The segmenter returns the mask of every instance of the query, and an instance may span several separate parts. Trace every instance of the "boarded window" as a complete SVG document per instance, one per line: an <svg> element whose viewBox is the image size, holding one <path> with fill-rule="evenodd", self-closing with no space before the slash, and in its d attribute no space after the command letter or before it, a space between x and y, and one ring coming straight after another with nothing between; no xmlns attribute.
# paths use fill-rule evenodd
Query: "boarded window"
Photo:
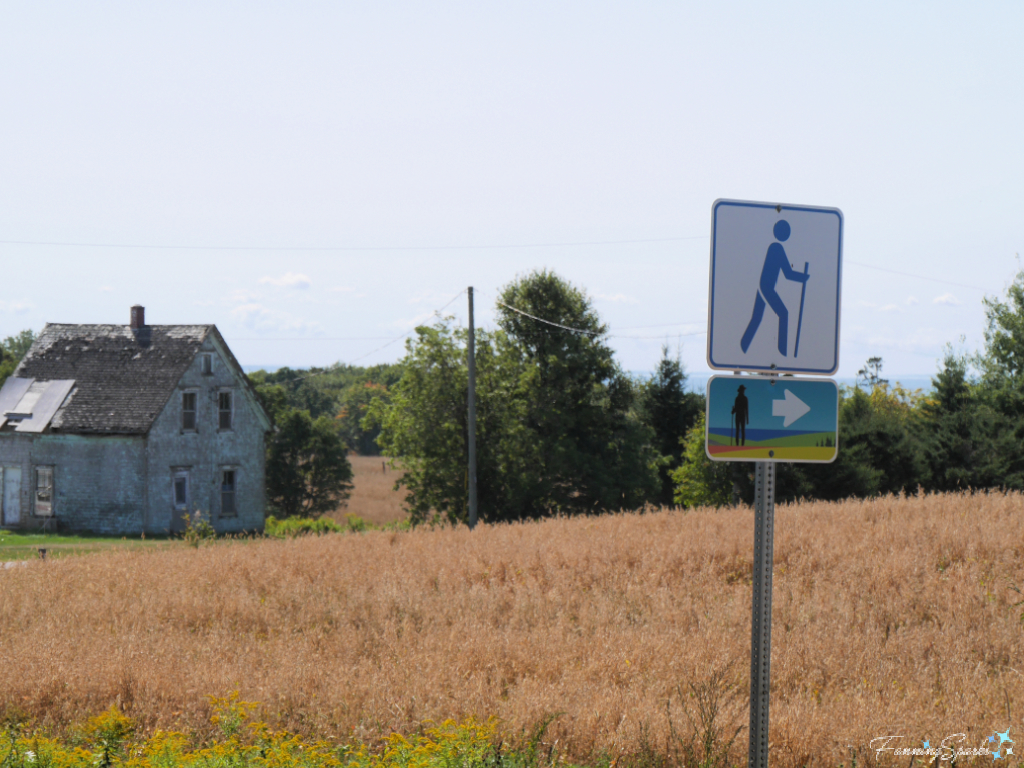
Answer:
<svg viewBox="0 0 1024 768"><path fill-rule="evenodd" d="M218 396L219 416L219 429L232 429L232 392L228 391L221 391Z"/></svg>
<svg viewBox="0 0 1024 768"><path fill-rule="evenodd" d="M174 507L181 510L188 509L189 505L189 475L187 471L178 471L174 473L173 482L173 491Z"/></svg>
<svg viewBox="0 0 1024 768"><path fill-rule="evenodd" d="M212 375L212 354L201 354L201 371L203 375Z"/></svg>
<svg viewBox="0 0 1024 768"><path fill-rule="evenodd" d="M194 392L185 392L182 396L182 429L187 430L195 430L197 421L196 407L197 401L197 394Z"/></svg>
<svg viewBox="0 0 1024 768"><path fill-rule="evenodd" d="M36 516L49 517L53 515L53 467L48 467L40 466L35 469L36 482L35 485L35 497L34 512Z"/></svg>
<svg viewBox="0 0 1024 768"><path fill-rule="evenodd" d="M236 514L236 470L232 469L224 469L222 473L221 498L221 514L225 516L232 516Z"/></svg>

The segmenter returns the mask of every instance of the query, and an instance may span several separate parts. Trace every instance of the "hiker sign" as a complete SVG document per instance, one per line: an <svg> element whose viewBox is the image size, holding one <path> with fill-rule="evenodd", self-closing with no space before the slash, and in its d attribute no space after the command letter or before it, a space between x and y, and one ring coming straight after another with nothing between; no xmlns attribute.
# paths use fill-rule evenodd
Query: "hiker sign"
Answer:
<svg viewBox="0 0 1024 768"><path fill-rule="evenodd" d="M840 209L718 199L713 205L707 358L712 369L783 372L828 375L838 370L843 218Z"/></svg>
<svg viewBox="0 0 1024 768"><path fill-rule="evenodd" d="M837 457L838 408L838 387L832 380L755 376L714 376L708 381L706 421L706 454L713 460L736 461L777 461L829 463Z"/></svg>

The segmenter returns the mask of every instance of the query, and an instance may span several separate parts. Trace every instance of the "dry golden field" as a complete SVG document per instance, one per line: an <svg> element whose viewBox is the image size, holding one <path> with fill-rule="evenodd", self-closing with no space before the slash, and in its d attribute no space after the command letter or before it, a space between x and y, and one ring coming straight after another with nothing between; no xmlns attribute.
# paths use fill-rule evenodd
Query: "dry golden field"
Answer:
<svg viewBox="0 0 1024 768"><path fill-rule="evenodd" d="M41 562L0 572L0 704L56 725L80 720L116 702L147 727L203 728L209 713L205 696L239 690L243 698L264 702L270 720L306 733L373 739L392 730L411 732L425 719L496 715L511 734L558 714L544 738L579 760L665 748L669 735L666 701L677 730L686 732L678 690L686 691L723 669L724 718L745 725L749 651L753 514L743 508L621 515L480 528L369 533L150 551L127 551ZM994 493L792 505L776 510L772 715L773 766L840 765L857 749L859 761L871 761L870 740L898 734L908 748L963 732L976 745L997 728L1024 742L1024 649L1018 588L1024 581L1024 497ZM746 729L733 749L737 764L745 761Z"/></svg>
<svg viewBox="0 0 1024 768"><path fill-rule="evenodd" d="M404 473L387 465L388 460L381 457L350 455L349 460L353 469L353 489L347 504L329 516L344 524L346 514L354 514L375 525L380 525L405 519L407 515L401 506L406 491L394 491L394 484Z"/></svg>

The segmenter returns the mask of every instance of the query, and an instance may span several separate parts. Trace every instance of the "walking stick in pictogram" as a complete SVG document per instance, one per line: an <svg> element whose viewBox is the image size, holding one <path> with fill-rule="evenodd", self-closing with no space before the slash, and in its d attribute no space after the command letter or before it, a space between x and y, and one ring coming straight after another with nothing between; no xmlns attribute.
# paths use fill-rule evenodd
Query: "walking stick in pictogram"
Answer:
<svg viewBox="0 0 1024 768"><path fill-rule="evenodd" d="M807 281L805 280L802 285L797 329L794 350L794 358L798 357L799 348L800 334L802 323L802 316L803 312ZM805 262L804 274L809 275L809 262Z"/></svg>

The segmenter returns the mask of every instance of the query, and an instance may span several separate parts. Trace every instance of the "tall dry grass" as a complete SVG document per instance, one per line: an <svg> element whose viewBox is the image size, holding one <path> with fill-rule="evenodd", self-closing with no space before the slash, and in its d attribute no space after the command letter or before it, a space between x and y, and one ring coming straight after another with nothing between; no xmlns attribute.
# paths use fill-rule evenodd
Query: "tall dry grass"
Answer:
<svg viewBox="0 0 1024 768"><path fill-rule="evenodd" d="M354 514L375 525L381 525L406 519L407 515L402 506L405 496L405 490L394 491L394 484L404 473L387 465L388 459L380 457L349 455L349 460L353 470L353 488L347 504L330 515L336 521L344 523L346 514Z"/></svg>
<svg viewBox="0 0 1024 768"><path fill-rule="evenodd" d="M149 727L202 727L208 714L205 695L240 690L243 698L265 702L268 717L299 731L374 738L392 730L411 731L424 719L496 714L513 733L558 713L546 736L577 758L664 749L669 739L667 701L676 731L688 728L678 692L695 713L690 687L725 669L720 691L737 693L723 715L745 725L749 650L753 514L747 509L621 515L457 530L386 532L152 552L132 551L43 562L0 574L0 701L51 724L68 723L116 702ZM793 505L777 509L771 706L773 765L839 764L879 735L903 735L905 747L964 731L975 744L996 728L1021 733L1024 706L1021 609L1008 585L1024 583L1024 499L1016 494L995 493ZM743 763L745 729L732 752Z"/></svg>

